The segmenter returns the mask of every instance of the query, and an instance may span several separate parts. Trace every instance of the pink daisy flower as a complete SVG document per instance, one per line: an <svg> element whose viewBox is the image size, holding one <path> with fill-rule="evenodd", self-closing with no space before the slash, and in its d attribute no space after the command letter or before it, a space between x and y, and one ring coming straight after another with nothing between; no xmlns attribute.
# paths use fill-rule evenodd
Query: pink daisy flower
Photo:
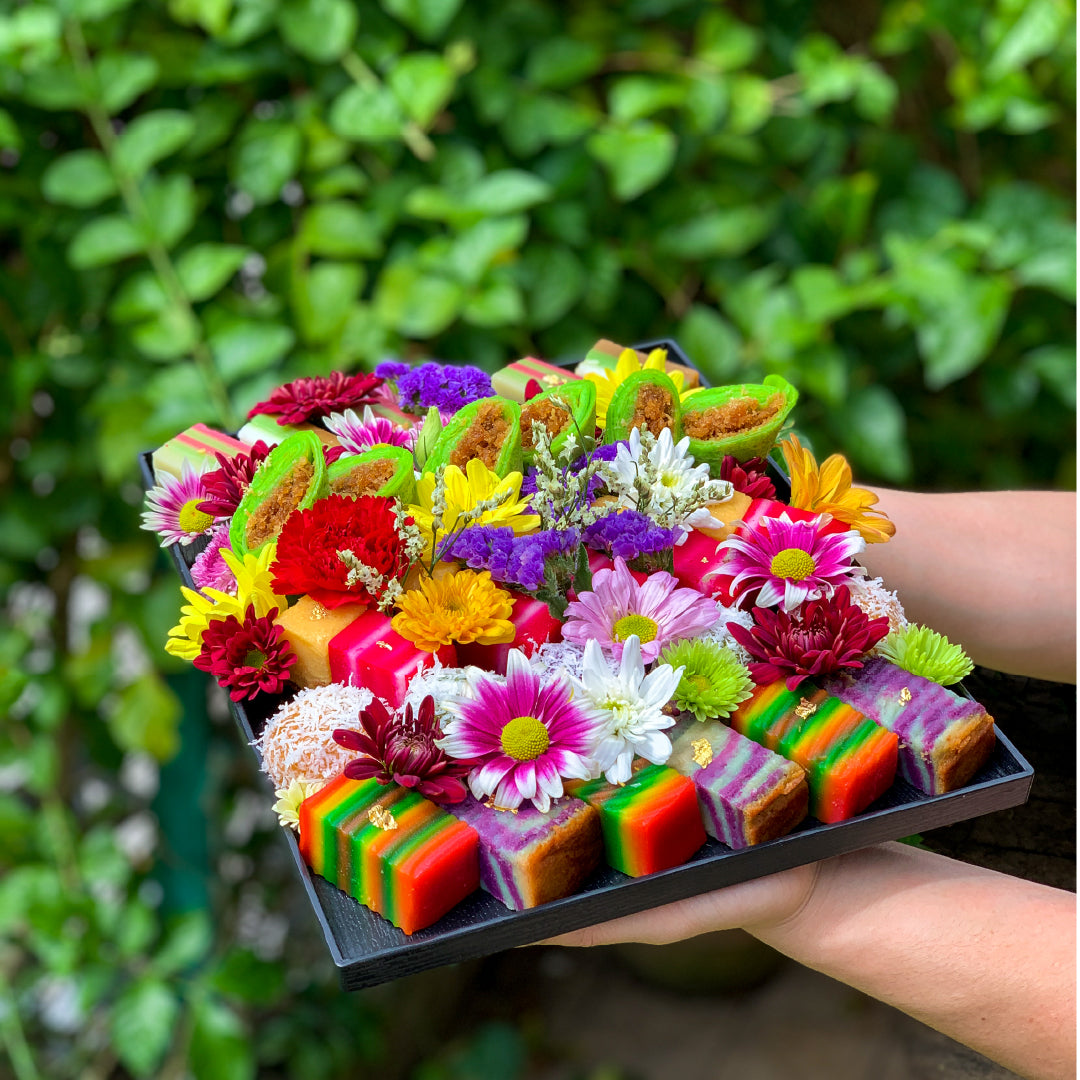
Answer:
<svg viewBox="0 0 1080 1080"><path fill-rule="evenodd" d="M734 575L729 591L741 602L752 590L759 590L755 605L766 608L780 605L784 611L791 612L807 600L829 596L857 572L862 572L851 563L854 556L865 549L865 542L857 531L829 534L822 532L823 515L811 521L793 521L783 513L775 518L766 518L755 528L726 540L721 546L731 553L723 572Z"/></svg>
<svg viewBox="0 0 1080 1080"><path fill-rule="evenodd" d="M214 524L214 517L200 509L199 504L209 497L200 474L196 472L188 461L184 461L180 479L161 471L155 474L156 485L146 494L147 509L142 514L141 528L159 533L162 548L174 543L187 545L209 530Z"/></svg>
<svg viewBox="0 0 1080 1080"><path fill-rule="evenodd" d="M634 634L640 640L642 658L645 663L653 662L668 642L697 635L713 626L717 621L719 610L716 601L692 588L682 588L675 577L663 571L654 572L640 585L621 557L616 557L614 569L602 569L593 574L592 591L584 592L567 607L563 638L583 645L594 638L605 651L621 661L624 644Z"/></svg>
<svg viewBox="0 0 1080 1080"><path fill-rule="evenodd" d="M202 590L210 588L232 595L236 595L237 587L236 578L221 554L223 550L231 550L229 538L229 522L225 521L214 527L208 545L196 558L191 567L192 578L196 587Z"/></svg>
<svg viewBox="0 0 1080 1080"><path fill-rule="evenodd" d="M595 725L572 700L572 691L565 676L544 682L519 649L509 652L505 685L491 679L479 679L475 685L475 697L456 706L459 718L448 723L444 737L437 742L451 757L475 760L467 782L476 799L490 799L498 808L515 809L528 799L543 813L549 809L551 800L563 795L562 778L591 779L597 772L590 753L596 740Z"/></svg>
<svg viewBox="0 0 1080 1080"><path fill-rule="evenodd" d="M370 407L365 405L362 418L352 409L347 409L344 413L331 415L324 422L325 427L337 436L342 446L350 453L361 453L378 445L400 446L411 450L415 440L416 431L401 427L386 418L375 416Z"/></svg>

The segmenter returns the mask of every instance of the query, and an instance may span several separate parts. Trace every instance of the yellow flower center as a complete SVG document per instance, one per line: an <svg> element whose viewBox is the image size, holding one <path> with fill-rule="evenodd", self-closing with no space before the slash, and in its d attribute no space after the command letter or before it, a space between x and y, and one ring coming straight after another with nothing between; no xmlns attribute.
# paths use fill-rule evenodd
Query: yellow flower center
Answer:
<svg viewBox="0 0 1080 1080"><path fill-rule="evenodd" d="M184 532L190 534L199 534L207 530L212 525L214 520L212 516L198 509L198 504L202 502L204 495L187 501L180 510L178 517L179 528Z"/></svg>
<svg viewBox="0 0 1080 1080"><path fill-rule="evenodd" d="M624 642L632 635L637 635L642 645L656 640L659 625L652 619L646 616L634 613L623 617L616 621L613 628L613 636L616 641Z"/></svg>
<svg viewBox="0 0 1080 1080"><path fill-rule="evenodd" d="M816 568L815 563L810 553L800 548L789 548L781 551L771 560L770 571L775 577L789 579L795 581L800 581L814 573Z"/></svg>
<svg viewBox="0 0 1080 1080"><path fill-rule="evenodd" d="M711 683L705 675L701 674L695 674L688 677L688 681L691 687L700 692L705 692L711 688Z"/></svg>
<svg viewBox="0 0 1080 1080"><path fill-rule="evenodd" d="M550 738L547 728L539 719L530 715L514 717L503 729L500 738L502 748L507 755L518 761L534 760L546 751L550 743Z"/></svg>

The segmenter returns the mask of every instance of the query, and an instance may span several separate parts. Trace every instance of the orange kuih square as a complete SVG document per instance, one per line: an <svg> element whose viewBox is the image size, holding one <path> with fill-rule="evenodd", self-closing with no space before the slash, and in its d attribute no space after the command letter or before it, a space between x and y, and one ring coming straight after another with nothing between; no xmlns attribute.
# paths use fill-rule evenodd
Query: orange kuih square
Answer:
<svg viewBox="0 0 1080 1080"><path fill-rule="evenodd" d="M331 610L306 595L277 617L276 621L297 658L290 674L291 681L302 687L327 686L332 680L328 649L329 642L366 609L362 604L345 604Z"/></svg>

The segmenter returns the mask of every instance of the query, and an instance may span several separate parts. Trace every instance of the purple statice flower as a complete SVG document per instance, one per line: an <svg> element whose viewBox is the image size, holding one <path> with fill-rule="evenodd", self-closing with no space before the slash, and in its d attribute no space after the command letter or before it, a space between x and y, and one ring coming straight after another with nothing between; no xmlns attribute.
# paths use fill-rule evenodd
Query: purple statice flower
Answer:
<svg viewBox="0 0 1080 1080"><path fill-rule="evenodd" d="M410 370L410 366L405 363L388 359L380 362L375 369L375 373L381 378L395 381L399 379Z"/></svg>
<svg viewBox="0 0 1080 1080"><path fill-rule="evenodd" d="M655 524L646 514L627 509L616 513L611 513L585 528L582 537L584 543L595 550L630 561L644 555L650 555L673 548L681 534L681 530L666 529Z"/></svg>
<svg viewBox="0 0 1080 1080"><path fill-rule="evenodd" d="M469 365L451 365L428 361L397 376L398 401L401 408L414 413L421 413L432 406L437 406L445 421L464 406L494 394L490 377L480 369Z"/></svg>
<svg viewBox="0 0 1080 1080"><path fill-rule="evenodd" d="M608 461L615 461L620 446L627 445L625 440L608 444L598 444L590 454L582 454L570 467L575 473L584 469L589 462Z"/></svg>
<svg viewBox="0 0 1080 1080"><path fill-rule="evenodd" d="M203 590L210 588L229 594L236 594L237 584L235 577L222 556L222 551L231 551L229 536L229 522L225 521L214 528L206 547L196 558L191 567L192 578L197 588Z"/></svg>
<svg viewBox="0 0 1080 1080"><path fill-rule="evenodd" d="M574 552L581 541L579 530L573 528L564 530L550 529L525 536L515 537L512 528L495 526L472 526L453 537L449 545L440 552L440 558L462 560L472 569L489 571L494 581L518 586L526 591L536 591L544 586L546 559Z"/></svg>

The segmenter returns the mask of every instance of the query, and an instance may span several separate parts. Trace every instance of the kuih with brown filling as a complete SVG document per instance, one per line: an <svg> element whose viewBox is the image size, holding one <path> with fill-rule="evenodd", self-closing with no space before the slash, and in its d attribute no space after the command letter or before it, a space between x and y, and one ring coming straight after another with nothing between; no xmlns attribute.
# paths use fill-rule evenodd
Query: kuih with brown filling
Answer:
<svg viewBox="0 0 1080 1080"><path fill-rule="evenodd" d="M396 470L395 463L389 459L380 459L361 463L342 475L332 479L330 484L332 493L355 498L365 495L375 495L392 479Z"/></svg>
<svg viewBox="0 0 1080 1080"><path fill-rule="evenodd" d="M521 418L521 431L522 445L524 449L531 449L533 445L532 425L534 421L540 422L546 429L550 437L554 438L570 422L570 415L566 408L558 406L549 399L535 399L522 407Z"/></svg>
<svg viewBox="0 0 1080 1080"><path fill-rule="evenodd" d="M683 433L695 439L712 441L749 431L771 421L784 406L785 400L783 393L776 392L763 404L750 396L736 398L700 411L683 411Z"/></svg>
<svg viewBox="0 0 1080 1080"><path fill-rule="evenodd" d="M449 463L464 470L467 462L475 458L488 468L494 470L510 426L500 405L495 402L486 402L481 407L469 428L462 436L450 455Z"/></svg>
<svg viewBox="0 0 1080 1080"><path fill-rule="evenodd" d="M674 428L674 404L669 393L659 386L644 382L638 390L631 426L636 428L645 427L657 438L664 429Z"/></svg>
<svg viewBox="0 0 1080 1080"><path fill-rule="evenodd" d="M246 543L251 550L255 550L265 542L278 535L288 517L301 503L308 491L314 471L311 461L299 460L272 492L253 509L246 523Z"/></svg>

